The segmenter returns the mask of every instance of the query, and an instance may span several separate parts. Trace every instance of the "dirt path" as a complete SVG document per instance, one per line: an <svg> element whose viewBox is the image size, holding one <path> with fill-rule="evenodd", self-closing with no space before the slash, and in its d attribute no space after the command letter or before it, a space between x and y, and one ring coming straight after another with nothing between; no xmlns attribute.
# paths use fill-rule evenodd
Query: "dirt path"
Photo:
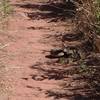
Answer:
<svg viewBox="0 0 100 100"><path fill-rule="evenodd" d="M64 80L54 79L55 78L53 74L54 69L61 69L61 67L54 65L50 65L50 63L49 59L45 58L45 54L46 55L43 51L49 50L55 46L56 42L54 39L50 38L48 39L47 37L51 36L58 32L59 33L66 29L65 28L65 27L60 26L59 21L58 23L52 22L53 23L48 23L49 19L32 19L31 14L36 11L39 11L36 9L31 8L31 5L28 7L27 3L30 4L40 4L35 1L18 0L11 0L11 5L12 3L14 10L14 14L9 18L9 22L8 25L9 25L7 33L9 37L3 36L1 37L3 41L7 41L5 42L9 44L4 48L4 52L1 54L6 56L2 59L2 62L5 67L4 71L5 73L5 82L4 84L6 85L8 92L3 94L3 96L1 96L0 100L67 100L66 95L62 94L60 98L59 95L49 91L53 90L57 93L62 90L60 86L60 85L64 84ZM68 95L72 95L72 91L67 91ZM65 30L70 30L70 26L68 23L68 28ZM52 97L54 94L56 98ZM22 5L27 5L25 6L20 6ZM70 20L67 22L70 23Z"/></svg>

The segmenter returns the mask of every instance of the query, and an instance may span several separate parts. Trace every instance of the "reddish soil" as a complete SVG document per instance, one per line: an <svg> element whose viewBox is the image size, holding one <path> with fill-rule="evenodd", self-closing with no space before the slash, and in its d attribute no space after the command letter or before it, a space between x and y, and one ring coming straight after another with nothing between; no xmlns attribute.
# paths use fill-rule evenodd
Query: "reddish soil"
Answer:
<svg viewBox="0 0 100 100"><path fill-rule="evenodd" d="M64 92L62 89L61 85L65 84L64 80L68 80L66 84L70 88L70 82L73 80L65 78L65 79L60 80L54 79L49 79L50 76L45 74L48 70L53 69L58 69L63 68L58 65L54 64L50 64L50 61L53 61L45 57L46 55L47 54L43 51L47 51L57 46L57 41L55 41L53 37L49 38L48 37L53 35L56 33L60 34L59 33L64 31L66 30L70 30L71 27L70 20L67 21L67 25L64 21L61 26L61 22L53 22L49 23L47 22L51 20L49 18L47 19L32 19L27 16L27 13L35 12L36 10L37 9L30 8L28 9L23 7L17 6L15 5L21 4L23 5L28 3L31 4L39 3L35 0L10 0L12 5L14 9L14 11L13 15L9 17L8 28L6 34L0 36L0 41L7 45L1 52L0 50L0 54L2 58L1 60L3 65L5 66L4 73L4 87L6 87L5 92L4 90L1 97L0 95L0 100L68 100L66 99L74 93L72 91L66 90L67 95L62 94L60 98L58 94L58 97L54 98L53 95L57 95L52 93L50 91L54 91L59 94L60 91ZM76 82L72 82L71 84L74 86ZM65 28L65 24L69 27ZM50 74L54 71L51 70ZM44 77L41 77L43 73ZM51 93L51 97L49 93L49 92Z"/></svg>

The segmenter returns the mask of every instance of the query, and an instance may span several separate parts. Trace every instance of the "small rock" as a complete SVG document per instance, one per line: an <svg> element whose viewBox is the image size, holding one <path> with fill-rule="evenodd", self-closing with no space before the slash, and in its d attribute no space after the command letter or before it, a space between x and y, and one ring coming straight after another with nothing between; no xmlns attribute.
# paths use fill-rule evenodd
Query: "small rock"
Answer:
<svg viewBox="0 0 100 100"><path fill-rule="evenodd" d="M64 56L64 53L62 52L57 55L59 56Z"/></svg>
<svg viewBox="0 0 100 100"><path fill-rule="evenodd" d="M32 77L32 79L39 81L45 80L44 79L44 77L40 76L35 76L37 77Z"/></svg>

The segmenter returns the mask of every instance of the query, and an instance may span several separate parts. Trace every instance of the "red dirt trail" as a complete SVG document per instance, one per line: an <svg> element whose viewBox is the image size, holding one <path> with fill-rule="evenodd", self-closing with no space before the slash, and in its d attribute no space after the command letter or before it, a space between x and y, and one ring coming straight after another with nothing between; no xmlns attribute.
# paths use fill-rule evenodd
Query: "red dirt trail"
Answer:
<svg viewBox="0 0 100 100"><path fill-rule="evenodd" d="M46 94L46 91L60 89L60 84L61 86L62 82L61 80L52 80L46 79L41 81L41 77L38 76L36 81L31 77L36 74L41 74L41 72L37 71L38 70L31 67L32 66L36 66L40 68L40 66L45 68L52 67L52 65L47 65L45 62L49 61L49 59L45 58L45 54L46 55L43 51L49 50L53 48L53 45L52 45L54 41L52 39L50 40L44 38L47 37L58 31L59 32L65 29L61 26L56 27L56 24L52 22L53 23L47 23L47 20L39 19L41 20L32 20L28 17L26 13L28 12L32 12L33 10L34 9L29 9L18 7L20 6L15 6L16 4L33 3L37 3L36 0L10 0L11 5L13 6L13 11L14 9L13 15L9 17L8 27L7 32L8 36L1 36L1 40L5 42L5 44L8 43L8 44L4 49L4 53L2 50L2 55L5 55L3 59L2 57L2 64L5 66L4 73L5 71L4 75L5 79L4 80L5 84L4 87L6 88L2 93L0 96L0 100L57 100L59 99L55 99L51 96L52 97L48 97ZM58 100L66 100L68 99L61 99ZM55 25L55 27L53 26L51 25ZM70 28L69 26L68 31ZM0 53L1 55L1 50ZM33 26L33 30L32 28Z"/></svg>

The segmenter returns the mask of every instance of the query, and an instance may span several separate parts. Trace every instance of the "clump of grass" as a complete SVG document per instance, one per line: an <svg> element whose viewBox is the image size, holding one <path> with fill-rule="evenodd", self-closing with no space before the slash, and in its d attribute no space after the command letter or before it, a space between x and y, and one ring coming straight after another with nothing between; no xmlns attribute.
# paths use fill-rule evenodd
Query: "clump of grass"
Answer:
<svg viewBox="0 0 100 100"><path fill-rule="evenodd" d="M95 10L96 22L96 32L99 36L100 34L100 0L97 0L94 2L95 6Z"/></svg>
<svg viewBox="0 0 100 100"><path fill-rule="evenodd" d="M9 0L4 0L0 1L0 19L5 18L11 13L12 9L9 3Z"/></svg>
<svg viewBox="0 0 100 100"><path fill-rule="evenodd" d="M7 26L8 20L9 13L10 15L12 12L12 7L10 5L9 0L1 0L0 3L0 30L4 30L8 25Z"/></svg>

